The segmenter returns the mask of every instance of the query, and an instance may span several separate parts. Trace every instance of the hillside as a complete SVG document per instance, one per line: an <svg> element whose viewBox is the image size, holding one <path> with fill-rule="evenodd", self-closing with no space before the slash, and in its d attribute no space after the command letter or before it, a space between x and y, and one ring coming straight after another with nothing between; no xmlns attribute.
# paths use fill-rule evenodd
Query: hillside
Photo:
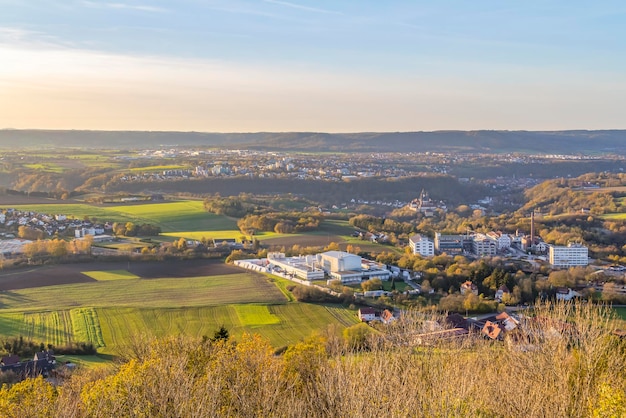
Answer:
<svg viewBox="0 0 626 418"><path fill-rule="evenodd" d="M334 134L328 133L211 133L189 132L104 131L4 130L0 130L0 148L15 148L16 144L22 144L26 147L64 147L129 149L178 146L222 147L276 150L345 152L349 151L370 152L450 152L483 153L582 154L612 153L626 155L626 130L576 131L457 131Z"/></svg>

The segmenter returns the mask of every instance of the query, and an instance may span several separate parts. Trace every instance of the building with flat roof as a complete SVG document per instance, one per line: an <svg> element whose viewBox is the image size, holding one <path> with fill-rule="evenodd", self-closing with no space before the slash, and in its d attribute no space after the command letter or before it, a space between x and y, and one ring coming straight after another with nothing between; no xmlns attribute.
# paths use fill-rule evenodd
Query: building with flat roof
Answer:
<svg viewBox="0 0 626 418"><path fill-rule="evenodd" d="M443 235L440 233L435 233L435 237L434 244L435 250L440 253L455 254L459 254L469 249L467 247L471 250L471 238L467 236L463 235Z"/></svg>
<svg viewBox="0 0 626 418"><path fill-rule="evenodd" d="M479 256L495 256L497 251L497 242L493 239L484 234L475 234L472 241L472 252Z"/></svg>
<svg viewBox="0 0 626 418"><path fill-rule="evenodd" d="M360 256L341 251L329 251L317 255L321 268L334 280L339 280L343 283L356 283L373 278L378 278L382 280L388 280L392 274L382 265L374 261L362 259Z"/></svg>
<svg viewBox="0 0 626 418"><path fill-rule="evenodd" d="M426 237L419 234L411 236L409 240L409 245L411 249L413 254L418 254L425 257L429 257L434 255L434 245L433 241Z"/></svg>
<svg viewBox="0 0 626 418"><path fill-rule="evenodd" d="M588 254L588 248L580 244L573 244L571 243L566 246L562 246L548 245L549 262L554 267L564 267L587 266L589 261Z"/></svg>
<svg viewBox="0 0 626 418"><path fill-rule="evenodd" d="M325 276L325 272L319 263L316 256L310 255L306 256L286 257L284 253L275 252L267 254L267 259L271 267L280 269L286 273L307 281L324 280Z"/></svg>

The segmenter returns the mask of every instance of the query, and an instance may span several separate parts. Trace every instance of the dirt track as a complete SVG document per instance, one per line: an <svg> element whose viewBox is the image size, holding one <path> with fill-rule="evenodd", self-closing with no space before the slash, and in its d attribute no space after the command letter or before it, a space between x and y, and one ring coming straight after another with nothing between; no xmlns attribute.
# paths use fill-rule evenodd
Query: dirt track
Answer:
<svg viewBox="0 0 626 418"><path fill-rule="evenodd" d="M69 264L45 266L33 266L20 269L11 269L0 272L0 291L55 285L92 282L94 280L80 272L90 271L126 270L144 279L207 276L234 274L241 273L240 269L217 260L206 260L198 259L194 260L154 262L104 262Z"/></svg>

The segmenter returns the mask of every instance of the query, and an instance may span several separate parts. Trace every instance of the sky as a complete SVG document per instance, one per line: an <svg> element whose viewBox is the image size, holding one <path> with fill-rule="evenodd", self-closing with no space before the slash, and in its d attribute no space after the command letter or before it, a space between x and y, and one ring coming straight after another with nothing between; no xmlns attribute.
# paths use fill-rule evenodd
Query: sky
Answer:
<svg viewBox="0 0 626 418"><path fill-rule="evenodd" d="M531 0L316 0L0 0L0 129L74 129L225 132L292 131L343 132L465 130L490 129L515 130L626 129L626 5L625 1Z"/></svg>

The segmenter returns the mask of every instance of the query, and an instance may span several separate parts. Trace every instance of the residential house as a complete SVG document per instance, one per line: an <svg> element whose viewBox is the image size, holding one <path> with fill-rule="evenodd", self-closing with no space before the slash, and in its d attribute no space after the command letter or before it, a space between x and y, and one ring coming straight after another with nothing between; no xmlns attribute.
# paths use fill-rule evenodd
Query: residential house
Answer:
<svg viewBox="0 0 626 418"><path fill-rule="evenodd" d="M387 309L386 309L381 313L380 317L381 321L385 324L389 324L395 320L396 319L394 316L393 312Z"/></svg>
<svg viewBox="0 0 626 418"><path fill-rule="evenodd" d="M461 285L460 290L462 295L464 295L468 292L470 292L476 295L478 295L478 289L477 285L476 285L470 281L467 281L462 284Z"/></svg>
<svg viewBox="0 0 626 418"><path fill-rule="evenodd" d="M367 322L371 321L376 320L378 319L376 310L372 308L366 307L364 308L360 308L358 311L358 315L359 319L363 322Z"/></svg>
<svg viewBox="0 0 626 418"><path fill-rule="evenodd" d="M575 291L570 288L561 287L556 289L556 297L557 301L570 301L574 298L583 296L581 294Z"/></svg>
<svg viewBox="0 0 626 418"><path fill-rule="evenodd" d="M502 340L503 336L502 329L498 323L495 323L487 320L481 332L487 337L493 340Z"/></svg>
<svg viewBox="0 0 626 418"><path fill-rule="evenodd" d="M507 286L505 285L501 285L496 292L495 296L495 300L499 302L501 302L504 295L506 294L510 294L510 292Z"/></svg>

